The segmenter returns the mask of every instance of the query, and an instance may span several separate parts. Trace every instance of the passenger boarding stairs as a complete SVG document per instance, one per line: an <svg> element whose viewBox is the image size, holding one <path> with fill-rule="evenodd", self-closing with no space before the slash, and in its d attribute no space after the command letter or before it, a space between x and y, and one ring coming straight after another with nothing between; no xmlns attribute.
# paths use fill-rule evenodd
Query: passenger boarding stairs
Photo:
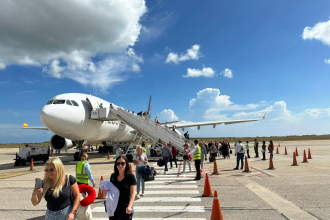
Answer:
<svg viewBox="0 0 330 220"><path fill-rule="evenodd" d="M187 141L188 143L192 143L187 139L186 139L170 128L165 126L167 125L162 126L156 123L148 118L141 116L136 115L120 107L115 107L111 105L110 112L112 116L125 123L136 130L139 133L143 133L143 139L151 139L157 143L160 140L166 143L169 143L175 146L179 152L183 152L184 148L183 147L184 142Z"/></svg>

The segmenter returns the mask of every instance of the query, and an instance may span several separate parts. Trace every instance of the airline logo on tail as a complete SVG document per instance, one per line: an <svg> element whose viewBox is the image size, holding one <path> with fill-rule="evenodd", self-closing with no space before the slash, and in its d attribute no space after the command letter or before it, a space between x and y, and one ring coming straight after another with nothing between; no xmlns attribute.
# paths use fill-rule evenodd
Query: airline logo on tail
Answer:
<svg viewBox="0 0 330 220"><path fill-rule="evenodd" d="M27 123L24 122L23 124L23 128L27 128L28 127Z"/></svg>
<svg viewBox="0 0 330 220"><path fill-rule="evenodd" d="M151 117L151 113L152 101L151 97L150 95L148 106L147 112L149 119Z"/></svg>

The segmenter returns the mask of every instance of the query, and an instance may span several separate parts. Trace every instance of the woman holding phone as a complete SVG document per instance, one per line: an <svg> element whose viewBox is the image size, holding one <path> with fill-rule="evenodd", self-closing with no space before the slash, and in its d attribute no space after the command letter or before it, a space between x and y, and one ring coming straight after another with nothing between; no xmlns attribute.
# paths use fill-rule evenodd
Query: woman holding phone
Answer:
<svg viewBox="0 0 330 220"><path fill-rule="evenodd" d="M45 164L45 171L43 180L41 184L41 188L37 185L33 191L31 201L34 206L38 205L43 197L44 197L47 203L46 220L74 220L75 216L79 203L80 199L80 195L78 186L74 177L70 175L65 175L64 168L62 162L59 158L55 157L49 159ZM70 198L72 193L72 199Z"/></svg>
<svg viewBox="0 0 330 220"><path fill-rule="evenodd" d="M145 167L145 166L148 161L146 154L143 153L142 147L138 146L137 149L137 153L134 157L134 165L136 166L136 170L137 188L137 194L136 196L139 200L140 196L140 183L142 183L142 192L141 196L145 195L144 194L145 186L145 182L142 176L142 168Z"/></svg>
<svg viewBox="0 0 330 220"><path fill-rule="evenodd" d="M131 220L133 216L133 209L132 207L135 199L136 181L135 177L130 171L129 163L126 157L120 156L116 158L114 169L114 173L110 176L110 182L118 189L120 193L116 210L113 217L109 217L109 220ZM103 190L103 194L106 195L109 190Z"/></svg>

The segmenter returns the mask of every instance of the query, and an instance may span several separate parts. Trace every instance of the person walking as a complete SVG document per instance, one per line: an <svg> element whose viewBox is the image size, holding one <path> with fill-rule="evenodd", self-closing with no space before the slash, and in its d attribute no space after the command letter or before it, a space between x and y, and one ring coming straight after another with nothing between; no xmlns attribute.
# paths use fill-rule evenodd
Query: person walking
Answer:
<svg viewBox="0 0 330 220"><path fill-rule="evenodd" d="M172 154L170 149L167 147L167 143L164 143L164 149L163 147L161 156L164 162L165 167L164 170L164 174L167 174L168 168L167 162L168 163L170 156L172 159Z"/></svg>
<svg viewBox="0 0 330 220"><path fill-rule="evenodd" d="M86 161L88 161L88 154L86 153L82 153L81 157L81 161L76 165L76 180L78 185L83 185L81 184L88 185L89 185L89 181L91 181L93 185L93 187L95 187L95 183L94 179L92 175L91 168L90 164Z"/></svg>
<svg viewBox="0 0 330 220"><path fill-rule="evenodd" d="M269 143L268 149L270 153L270 155L272 158L273 160L273 156L274 146L272 140L270 140L270 145Z"/></svg>
<svg viewBox="0 0 330 220"><path fill-rule="evenodd" d="M210 150L211 154L211 158L214 160L216 157L217 153L217 149L214 143L212 141L212 145Z"/></svg>
<svg viewBox="0 0 330 220"><path fill-rule="evenodd" d="M176 166L177 169L177 158L176 160L177 151L176 147L171 144L169 144L170 147L169 148L172 154L172 158L170 159L170 163L171 169L173 168L172 163L173 161Z"/></svg>
<svg viewBox="0 0 330 220"><path fill-rule="evenodd" d="M250 158L249 151L249 141L246 141L246 150L248 158Z"/></svg>
<svg viewBox="0 0 330 220"><path fill-rule="evenodd" d="M145 167L146 163L148 162L147 155L143 153L142 147L138 146L137 149L137 153L138 154L134 155L133 162L136 167L136 170L137 192L136 198L140 199L140 183L142 183L142 192L141 196L144 196L145 184L144 178L142 176L142 168Z"/></svg>
<svg viewBox="0 0 330 220"><path fill-rule="evenodd" d="M235 146L235 155L237 158L237 164L235 168L234 169L234 170L238 170L239 166L239 162L241 161L241 168L242 170L244 166L243 161L244 156L245 152L245 146L241 143L243 142L239 140L239 141Z"/></svg>
<svg viewBox="0 0 330 220"><path fill-rule="evenodd" d="M262 161L263 160L266 160L265 151L266 153L266 146L265 141L263 141L262 148L261 153L262 151L263 157Z"/></svg>
<svg viewBox="0 0 330 220"><path fill-rule="evenodd" d="M189 168L189 172L191 172L191 161L190 163L188 155L190 151L188 145L189 144L184 144L183 147L184 147L183 156L183 173L185 173L185 169L187 164Z"/></svg>
<svg viewBox="0 0 330 220"><path fill-rule="evenodd" d="M253 139L255 140L254 146L255 154L256 155L255 158L259 158L258 149L258 143L257 139Z"/></svg>
<svg viewBox="0 0 330 220"><path fill-rule="evenodd" d="M55 220L59 219L68 220L74 220L79 205L80 197L79 188L75 178L71 175L66 175L64 171L63 163L58 157L53 157L45 162L44 176L41 188L35 187L32 194L31 201L34 206L38 205L43 197L44 197L47 203L46 220Z"/></svg>
<svg viewBox="0 0 330 220"><path fill-rule="evenodd" d="M201 149L199 145L198 144L198 140L195 140L194 142L194 146L195 145L193 149L189 154L189 155L193 155L193 158L195 162L195 167L197 174L195 179L193 180L200 180L201 176L200 171L201 155Z"/></svg>
<svg viewBox="0 0 330 220"><path fill-rule="evenodd" d="M207 146L204 142L200 142L199 145L201 149L201 170L204 171L203 167L204 161L208 160L207 159L207 152L206 148Z"/></svg>
<svg viewBox="0 0 330 220"><path fill-rule="evenodd" d="M116 158L114 166L114 174L113 172L110 178L110 182L119 190L119 197L116 209L113 216L108 218L110 220L132 220L133 210L133 205L135 198L136 184L136 180L134 175L130 171L129 163L126 157L120 156ZM106 195L109 190L103 190L103 194Z"/></svg>

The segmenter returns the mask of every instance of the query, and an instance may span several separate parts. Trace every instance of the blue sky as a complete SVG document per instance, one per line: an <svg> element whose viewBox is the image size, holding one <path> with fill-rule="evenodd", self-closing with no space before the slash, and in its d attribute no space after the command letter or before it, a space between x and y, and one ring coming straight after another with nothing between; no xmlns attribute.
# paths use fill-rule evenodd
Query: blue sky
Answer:
<svg viewBox="0 0 330 220"><path fill-rule="evenodd" d="M191 136L205 137L328 134L330 114L329 98L330 66L330 2L323 0L315 4L310 1L208 1L204 2L188 0L174 1L125 1L109 4L115 1L85 1L84 5L72 0L68 4L63 0L55 2L47 1L40 3L25 2L24 6L16 2L0 9L0 20L8 21L0 24L2 35L0 39L0 102L0 142L36 142L49 140L52 134L44 131L28 131L20 129L24 121L31 126L42 126L38 113L48 100L58 94L73 92L93 94L130 110L146 110L149 96L153 97L152 117L158 116L161 120L198 121L262 118L263 114L269 113L265 121L212 128L190 129ZM5 9L14 13L1 13ZM48 13L39 14L42 10Z"/></svg>

